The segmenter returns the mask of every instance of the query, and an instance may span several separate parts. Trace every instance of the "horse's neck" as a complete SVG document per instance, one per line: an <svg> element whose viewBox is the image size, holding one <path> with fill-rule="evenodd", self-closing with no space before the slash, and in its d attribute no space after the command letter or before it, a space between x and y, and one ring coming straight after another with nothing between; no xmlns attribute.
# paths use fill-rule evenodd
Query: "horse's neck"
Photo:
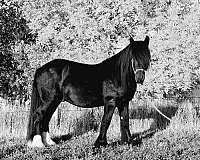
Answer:
<svg viewBox="0 0 200 160"><path fill-rule="evenodd" d="M130 53L131 54L129 46L128 45L125 49L118 53L117 57L116 55L115 66L118 71L118 73L120 77L121 83L125 85L126 82L130 81L130 78L132 81L133 73L134 75L132 68L131 61L131 57ZM126 87L128 86L123 86Z"/></svg>

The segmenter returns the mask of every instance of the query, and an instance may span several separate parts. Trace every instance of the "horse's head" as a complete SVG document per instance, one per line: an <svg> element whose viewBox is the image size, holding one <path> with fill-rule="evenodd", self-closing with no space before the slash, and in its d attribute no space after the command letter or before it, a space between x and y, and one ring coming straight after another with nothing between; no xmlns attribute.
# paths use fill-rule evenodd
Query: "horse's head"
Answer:
<svg viewBox="0 0 200 160"><path fill-rule="evenodd" d="M132 58L131 63L132 61L132 65L133 71L134 69L136 83L143 84L145 77L145 71L149 68L150 62L151 57L149 49L149 38L147 35L144 41L134 41L132 37L130 39L130 44L132 52Z"/></svg>

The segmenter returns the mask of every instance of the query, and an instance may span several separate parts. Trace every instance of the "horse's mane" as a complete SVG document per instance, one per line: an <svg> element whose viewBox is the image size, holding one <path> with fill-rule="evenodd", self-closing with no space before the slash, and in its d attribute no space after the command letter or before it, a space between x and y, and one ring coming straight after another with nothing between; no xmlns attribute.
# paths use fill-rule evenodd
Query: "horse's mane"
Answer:
<svg viewBox="0 0 200 160"><path fill-rule="evenodd" d="M104 69L106 70L110 70L113 75L109 75L115 77L115 82L116 80L117 85L122 86L126 88L134 83L135 79L134 78L134 71L131 60L135 60L139 62L145 70L147 70L149 66L150 56L150 54L147 54L148 51L146 51L148 48L143 41L133 41L135 42L131 43L118 53L102 62L105 64L108 64L109 68ZM112 68L111 66L112 64Z"/></svg>
<svg viewBox="0 0 200 160"><path fill-rule="evenodd" d="M134 72L132 68L131 59L133 58L132 51L133 48L130 43L129 45L117 54L119 57L118 56L118 61L116 61L115 68L116 68L116 72L117 72L119 73L115 73L120 77L117 77L117 82L118 80L119 85L121 85L126 88L130 85L130 80L132 81L131 83L133 83L134 79Z"/></svg>
<svg viewBox="0 0 200 160"><path fill-rule="evenodd" d="M115 85L122 86L126 86L126 80L128 72L134 72L133 71L133 70L131 71L131 60L132 56L131 55L131 46L130 44L118 53L111 57L107 59L102 62L103 66L103 70L102 68L103 74L105 74L107 78L109 76L114 81Z"/></svg>

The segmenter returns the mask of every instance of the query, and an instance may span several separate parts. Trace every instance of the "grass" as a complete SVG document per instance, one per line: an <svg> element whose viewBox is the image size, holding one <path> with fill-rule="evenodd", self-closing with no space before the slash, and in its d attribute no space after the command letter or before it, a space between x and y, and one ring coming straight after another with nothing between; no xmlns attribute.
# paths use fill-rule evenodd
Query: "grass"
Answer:
<svg viewBox="0 0 200 160"><path fill-rule="evenodd" d="M55 159L53 160L62 159L86 159L90 160L99 159L144 159L148 160L151 159L155 160L162 159L181 159L200 159L200 122L198 116L196 108L197 104L193 104L189 102L181 103L175 115L169 125L164 130L160 130L154 134L152 138L143 138L142 142L139 146L125 145L120 145L116 143L120 140L119 125L119 121L118 116L114 116L110 127L108 131L108 135L109 145L105 148L101 148L98 150L94 150L93 147L94 142L98 134L98 130L97 132L93 130L86 133L78 134L77 136L73 136L66 141L61 141L55 146L47 148L39 149L31 149L27 148L25 144L25 140L16 136L7 138L6 136L0 138L0 159ZM136 131L139 132L144 130L151 127L152 122L138 119L134 120L131 119L130 126L132 132ZM84 117L89 114L85 115L81 115Z"/></svg>

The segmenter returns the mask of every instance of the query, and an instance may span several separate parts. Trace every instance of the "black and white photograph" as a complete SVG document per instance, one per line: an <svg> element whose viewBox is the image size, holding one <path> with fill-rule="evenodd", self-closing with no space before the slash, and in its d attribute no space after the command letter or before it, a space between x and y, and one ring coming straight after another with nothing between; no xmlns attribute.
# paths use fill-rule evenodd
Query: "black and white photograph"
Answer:
<svg viewBox="0 0 200 160"><path fill-rule="evenodd" d="M195 0L0 0L0 160L133 160L200 160L200 0Z"/></svg>

